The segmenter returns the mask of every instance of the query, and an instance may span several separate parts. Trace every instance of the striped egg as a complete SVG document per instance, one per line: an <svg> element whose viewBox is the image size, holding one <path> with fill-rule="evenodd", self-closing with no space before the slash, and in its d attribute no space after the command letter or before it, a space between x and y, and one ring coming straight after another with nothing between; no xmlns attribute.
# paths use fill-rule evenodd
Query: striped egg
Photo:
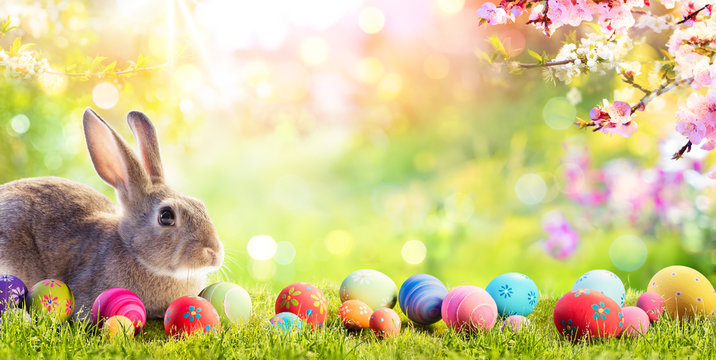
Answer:
<svg viewBox="0 0 716 360"><path fill-rule="evenodd" d="M442 282L435 277L427 274L416 274L407 279L401 286L399 294L399 304L401 309L409 319L419 324L427 325L435 323L441 319L441 307L444 299L448 292Z"/></svg>
<svg viewBox="0 0 716 360"><path fill-rule="evenodd" d="M446 325L453 330L459 331L489 330L495 325L498 314L497 305L490 295L484 289L470 285L463 285L451 290L444 299L441 308L442 317Z"/></svg>
<svg viewBox="0 0 716 360"><path fill-rule="evenodd" d="M111 288L102 292L95 300L92 307L91 314L92 321L99 326L102 326L104 320L114 316L121 315L131 320L134 325L135 334L140 332L146 323L146 310L140 298L133 292L127 289L121 288Z"/></svg>

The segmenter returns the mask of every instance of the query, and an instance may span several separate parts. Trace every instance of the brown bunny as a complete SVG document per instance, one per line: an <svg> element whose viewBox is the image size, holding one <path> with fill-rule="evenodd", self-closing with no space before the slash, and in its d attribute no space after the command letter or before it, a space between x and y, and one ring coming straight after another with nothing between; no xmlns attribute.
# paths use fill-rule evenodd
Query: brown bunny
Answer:
<svg viewBox="0 0 716 360"><path fill-rule="evenodd" d="M197 295L204 285L207 275L221 266L224 254L222 244L203 203L176 191L165 184L155 128L144 113L133 111L126 117L138 144L139 159L120 135L88 107L83 114L83 126L89 152L96 171L103 180L116 189L118 205L97 191L83 184L56 177L22 179L0 186L0 273L16 275L30 287L42 279L53 278L66 282L76 297L75 309L89 309L98 295L107 288L120 287L134 291L143 301L149 317L162 317L170 302L184 295Z"/></svg>

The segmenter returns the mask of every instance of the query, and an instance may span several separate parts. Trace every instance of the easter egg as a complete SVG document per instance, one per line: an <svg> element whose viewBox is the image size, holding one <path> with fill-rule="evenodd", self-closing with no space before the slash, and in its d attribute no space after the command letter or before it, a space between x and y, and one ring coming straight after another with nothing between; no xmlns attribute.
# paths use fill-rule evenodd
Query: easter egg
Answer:
<svg viewBox="0 0 716 360"><path fill-rule="evenodd" d="M204 298L211 302L217 310L221 317L235 323L244 323L250 320L252 309L252 301L247 291L239 285L227 282L219 282L209 286L202 291L199 296Z"/></svg>
<svg viewBox="0 0 716 360"><path fill-rule="evenodd" d="M437 322L441 319L441 307L443 300L448 293L446 288L441 281L433 276L426 274L418 274L410 277L401 285L399 293L399 304L401 309L409 319L417 323L427 325Z"/></svg>
<svg viewBox="0 0 716 360"><path fill-rule="evenodd" d="M687 318L692 317L697 314L707 315L712 316L716 310L716 294L712 285L704 275L697 271L691 268L683 266L670 266L659 271L653 276L648 285L647 291L652 291L660 294L663 298L666 311L673 317Z"/></svg>
<svg viewBox="0 0 716 360"><path fill-rule="evenodd" d="M285 287L279 294L275 303L275 310L277 314L283 312L290 312L297 315L309 325L315 328L323 326L328 313L328 307L326 298L322 292L315 286L311 284L303 282L298 282Z"/></svg>
<svg viewBox="0 0 716 360"><path fill-rule="evenodd" d="M596 290L606 295L616 302L620 307L624 305L625 293L625 288L620 278L615 274L607 270L600 269L590 271L580 276L573 286L571 290L586 289L591 289Z"/></svg>
<svg viewBox="0 0 716 360"><path fill-rule="evenodd" d="M291 331L300 331L303 327L303 323L300 317L290 312L283 312L277 314L270 318L269 323L275 328L279 330L284 333L287 333Z"/></svg>
<svg viewBox="0 0 716 360"><path fill-rule="evenodd" d="M104 336L110 340L119 339L126 339L133 338L135 334L136 327L135 326L135 322L127 317L122 315L116 315L108 318L104 321L101 329Z"/></svg>
<svg viewBox="0 0 716 360"><path fill-rule="evenodd" d="M555 306L553 317L557 330L563 337L575 341L583 338L594 339L600 339L618 336L621 331L623 324L623 315L620 306L611 298L596 290L590 289L581 289L568 292L559 299Z"/></svg>
<svg viewBox="0 0 716 360"><path fill-rule="evenodd" d="M373 312L373 313L370 317L369 323L371 329L376 336L380 338L385 338L394 337L399 334L401 326L401 322L397 313L393 310L389 308L380 308Z"/></svg>
<svg viewBox="0 0 716 360"><path fill-rule="evenodd" d="M173 337L177 337L188 336L198 334L214 333L220 331L221 327L220 318L218 313L211 303L207 300L196 296L183 296L172 302L166 311L164 319L164 327L168 336Z"/></svg>
<svg viewBox="0 0 716 360"><path fill-rule="evenodd" d="M60 320L67 320L72 316L74 309L74 298L73 294L67 285L61 281L54 279L47 279L39 282L32 287L28 295L28 302L29 308L33 311L50 314L53 317Z"/></svg>
<svg viewBox="0 0 716 360"><path fill-rule="evenodd" d="M134 325L135 333L139 333L146 323L146 310L140 298L132 291L122 288L111 288L102 292L95 300L92 307L91 314L92 321L100 327L105 319L119 315L128 318Z"/></svg>
<svg viewBox="0 0 716 360"><path fill-rule="evenodd" d="M637 302L637 306L646 312L651 322L654 322L659 320L663 311L665 304L663 297L658 293L651 291L649 291L644 293L638 298Z"/></svg>
<svg viewBox="0 0 716 360"><path fill-rule="evenodd" d="M24 302L28 291L26 285L18 278L12 275L0 275L0 317L3 311L8 308L13 308L20 307Z"/></svg>
<svg viewBox="0 0 716 360"><path fill-rule="evenodd" d="M638 337L644 334L649 330L650 325L649 317L645 311L638 307L627 306L627 307L622 308L623 318L624 319L621 336L624 336L634 338Z"/></svg>
<svg viewBox="0 0 716 360"><path fill-rule="evenodd" d="M498 276L491 281L485 289L492 297L495 301L500 316L520 315L527 316L532 312L538 303L539 293L538 289L534 281L524 274L512 272L503 274Z"/></svg>
<svg viewBox="0 0 716 360"><path fill-rule="evenodd" d="M370 327L370 316L374 313L372 309L360 300L349 300L344 302L343 302L339 308L339 316L344 327L350 330L358 330L368 328Z"/></svg>
<svg viewBox="0 0 716 360"><path fill-rule="evenodd" d="M470 285L462 285L448 292L441 306L441 313L443 320L448 327L456 331L490 330L495 324L498 314L496 303L489 294L484 289Z"/></svg>
<svg viewBox="0 0 716 360"><path fill-rule="evenodd" d="M344 279L340 287L340 297L342 302L355 299L363 302L373 309L385 307L389 308L393 308L397 301L398 290L396 284L386 275L378 271L370 269L362 269L354 272Z"/></svg>
<svg viewBox="0 0 716 360"><path fill-rule="evenodd" d="M512 315L505 319L502 324L501 328L502 332L508 329L515 331L521 330L524 326L530 326L530 321L525 316L519 315Z"/></svg>

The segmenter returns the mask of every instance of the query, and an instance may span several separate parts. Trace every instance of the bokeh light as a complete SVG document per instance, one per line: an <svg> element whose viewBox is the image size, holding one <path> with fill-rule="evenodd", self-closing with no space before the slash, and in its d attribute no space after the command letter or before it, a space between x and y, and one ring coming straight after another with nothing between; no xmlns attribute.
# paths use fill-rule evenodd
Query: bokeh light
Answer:
<svg viewBox="0 0 716 360"><path fill-rule="evenodd" d="M256 260L268 260L274 257L277 251L277 244L275 240L270 236L266 235L256 235L250 239L247 245L247 250L250 257Z"/></svg>
<svg viewBox="0 0 716 360"><path fill-rule="evenodd" d="M334 230L327 234L324 240L325 246L327 250L330 254L339 256L344 255L350 252L352 248L353 244L353 239L351 235L347 232L343 230Z"/></svg>
<svg viewBox="0 0 716 360"><path fill-rule="evenodd" d="M426 259L427 250L425 245L422 241L418 240L408 240L403 246L401 251L401 255L404 261L409 264L414 265L422 263Z"/></svg>
<svg viewBox="0 0 716 360"><path fill-rule="evenodd" d="M529 173L521 176L517 181L515 185L515 192L520 201L528 205L534 205L542 202L546 194L547 188L546 183L540 175L533 173Z"/></svg>
<svg viewBox="0 0 716 360"><path fill-rule="evenodd" d="M310 37L302 41L300 48L300 57L306 64L314 66L319 66L325 62L329 54L329 49L328 45L324 39L320 37Z"/></svg>
<svg viewBox="0 0 716 360"><path fill-rule="evenodd" d="M565 130L572 126L575 121L576 113L576 108L568 99L561 97L556 97L548 100L544 107L542 112L545 123L550 127L556 130Z"/></svg>
<svg viewBox="0 0 716 360"><path fill-rule="evenodd" d="M29 129L31 125L30 120L26 115L22 114L17 114L10 120L10 125L13 131L18 135L26 133Z"/></svg>
<svg viewBox="0 0 716 360"><path fill-rule="evenodd" d="M437 5L439 9L443 12L447 14L455 14L459 12L463 9L466 0L437 0Z"/></svg>
<svg viewBox="0 0 716 360"><path fill-rule="evenodd" d="M385 17L383 13L380 9L373 7L369 7L364 9L360 12L359 19L359 25L362 31L368 34L375 34L381 31L385 24Z"/></svg>
<svg viewBox="0 0 716 360"><path fill-rule="evenodd" d="M274 261L266 260L251 260L249 266L249 273L256 281L263 282L268 281L272 279L276 273L276 266Z"/></svg>
<svg viewBox="0 0 716 360"><path fill-rule="evenodd" d="M94 88L92 92L92 99L95 104L99 107L103 109L109 109L114 107L117 103L119 99L119 93L116 87L112 83L106 82L99 82Z"/></svg>
<svg viewBox="0 0 716 360"><path fill-rule="evenodd" d="M616 238L612 243L609 249L609 256L614 266L623 271L635 271L641 268L644 264L647 258L648 252L647 246L640 237L633 235L624 235Z"/></svg>
<svg viewBox="0 0 716 360"><path fill-rule="evenodd" d="M287 241L281 241L276 244L276 252L274 257L274 261L278 264L283 265L288 265L292 263L295 258L296 254L296 249L293 244Z"/></svg>

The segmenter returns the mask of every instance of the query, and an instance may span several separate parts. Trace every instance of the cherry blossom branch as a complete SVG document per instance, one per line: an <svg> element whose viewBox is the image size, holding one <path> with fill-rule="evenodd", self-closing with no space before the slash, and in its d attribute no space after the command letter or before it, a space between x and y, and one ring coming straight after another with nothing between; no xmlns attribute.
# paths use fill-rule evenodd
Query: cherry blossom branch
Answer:
<svg viewBox="0 0 716 360"><path fill-rule="evenodd" d="M655 98L679 86L684 84L688 84L692 82L694 78L689 78L681 80L675 81L672 83L669 82L665 83L660 87L652 91L648 92L642 97L638 103L631 107L631 112L632 114L639 110L643 110L644 107Z"/></svg>
<svg viewBox="0 0 716 360"><path fill-rule="evenodd" d="M684 155L686 153L691 152L692 142L689 140L680 150L673 154L672 158L670 159L675 160L681 159Z"/></svg>
<svg viewBox="0 0 716 360"><path fill-rule="evenodd" d="M547 67L563 65L569 64L574 62L577 59L567 59L569 60L564 60L549 62L533 64L519 63L517 65L518 67L523 68L530 68Z"/></svg>
<svg viewBox="0 0 716 360"><path fill-rule="evenodd" d="M679 25L682 24L690 20L692 20L701 12L706 9L710 9L712 5L708 4L709 5L705 5L701 8L687 15L680 21L675 24Z"/></svg>

